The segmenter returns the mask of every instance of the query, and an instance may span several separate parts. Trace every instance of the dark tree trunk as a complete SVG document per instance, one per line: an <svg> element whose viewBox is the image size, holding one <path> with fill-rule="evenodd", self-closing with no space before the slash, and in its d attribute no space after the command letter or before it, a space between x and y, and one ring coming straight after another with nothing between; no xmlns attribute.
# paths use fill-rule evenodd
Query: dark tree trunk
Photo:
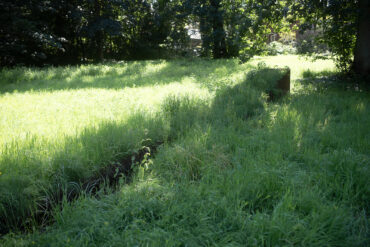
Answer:
<svg viewBox="0 0 370 247"><path fill-rule="evenodd" d="M80 36L78 39L78 47L80 48L81 54L82 56L81 61L85 63L86 61L85 45Z"/></svg>
<svg viewBox="0 0 370 247"><path fill-rule="evenodd" d="M201 16L200 19L200 30L202 42L202 46L203 50L202 52L202 56L207 57L210 55L211 45L211 34L212 30L210 25L208 24L207 20L207 16Z"/></svg>
<svg viewBox="0 0 370 247"><path fill-rule="evenodd" d="M354 54L354 58L353 69L355 73L365 76L370 76L370 0L359 0L359 11L358 26L358 30L355 49Z"/></svg>
<svg viewBox="0 0 370 247"><path fill-rule="evenodd" d="M104 42L103 38L104 38L103 30L98 30L95 34L95 40L97 49L96 52L96 57L98 61L102 61L103 59L103 52ZM95 19L98 20L101 18L101 1L97 0L95 0Z"/></svg>
<svg viewBox="0 0 370 247"><path fill-rule="evenodd" d="M103 60L104 56L103 55L104 46L103 37L103 31L98 31L96 35L97 52L97 59L99 62Z"/></svg>
<svg viewBox="0 0 370 247"><path fill-rule="evenodd" d="M220 10L221 6L220 2L222 1L220 0L212 0L210 1L211 5L212 26L213 28L213 57L217 59L218 58L222 58L227 57L226 40L226 34L224 28L223 12Z"/></svg>

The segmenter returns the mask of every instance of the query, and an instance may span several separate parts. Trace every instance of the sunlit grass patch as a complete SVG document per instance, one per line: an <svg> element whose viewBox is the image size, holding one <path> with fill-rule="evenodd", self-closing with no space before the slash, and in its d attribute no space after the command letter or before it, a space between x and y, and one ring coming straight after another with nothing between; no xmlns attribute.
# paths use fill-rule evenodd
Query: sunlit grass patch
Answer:
<svg viewBox="0 0 370 247"><path fill-rule="evenodd" d="M197 95L200 97L208 97L208 91L200 88L195 83L187 82L181 83L180 82L167 85L148 86L139 88L127 88L122 90L110 89L83 89L70 91L66 90L51 92L34 92L7 94L0 98L0 112L1 116L0 123L0 139L3 144L15 140L20 141L31 135L42 136L48 139L62 141L64 135L73 135L80 132L84 128L90 126L96 126L103 121L109 121L122 122L131 114L138 112L157 112L159 106L163 99L172 94L188 94Z"/></svg>

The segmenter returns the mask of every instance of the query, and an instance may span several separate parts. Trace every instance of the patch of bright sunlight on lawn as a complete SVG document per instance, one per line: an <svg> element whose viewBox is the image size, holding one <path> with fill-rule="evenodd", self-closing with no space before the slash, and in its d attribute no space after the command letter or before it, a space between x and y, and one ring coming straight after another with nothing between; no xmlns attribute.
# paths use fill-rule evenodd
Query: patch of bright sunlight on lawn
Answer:
<svg viewBox="0 0 370 247"><path fill-rule="evenodd" d="M161 102L169 95L178 94L187 94L197 97L212 99L215 90L220 87L235 85L243 80L245 73L262 61L271 66L289 66L292 71L292 80L298 79L307 68L313 71L326 70L334 70L334 63L329 60L319 60L314 62L292 55L256 58L245 64L239 64L237 60L218 60L210 61L196 60L192 62L186 61L154 61L134 62L99 65L88 65L42 69L22 68L2 72L0 84L0 151L2 146L9 142L21 142L25 139L33 137L41 137L45 140L61 142L65 136L76 135L83 129L87 127L97 127L101 122L108 121L124 122L133 114L139 112L153 113L159 110Z"/></svg>
<svg viewBox="0 0 370 247"><path fill-rule="evenodd" d="M67 90L52 92L32 92L8 94L4 96L0 97L0 139L2 144L15 140L19 141L31 135L36 135L51 140L60 139L67 135L74 135L87 126L92 127L97 127L101 121L110 121L123 122L132 114L139 112L153 113L157 111L159 106L163 99L172 94L183 94L196 95L202 98L209 96L208 90L201 89L194 83L188 81L183 83L176 83L165 85L149 86L138 88L128 88L120 90L110 89L93 89Z"/></svg>

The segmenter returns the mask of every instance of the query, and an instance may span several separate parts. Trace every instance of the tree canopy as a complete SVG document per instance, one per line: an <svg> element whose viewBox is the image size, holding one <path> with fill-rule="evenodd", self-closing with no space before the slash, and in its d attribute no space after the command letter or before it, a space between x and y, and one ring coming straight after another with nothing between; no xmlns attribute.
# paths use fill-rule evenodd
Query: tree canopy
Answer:
<svg viewBox="0 0 370 247"><path fill-rule="evenodd" d="M303 31L305 27L319 26L323 31L316 42L325 43L336 57L338 66L344 71L353 70L366 75L369 70L369 50L366 44L369 40L369 0L215 0L68 0L50 0L46 1L24 0L2 0L0 4L0 66L25 65L61 64L79 63L107 59L135 59L160 58L172 54L182 55L195 53L189 44L190 38L188 32L190 26L199 29L202 43L198 52L201 56L216 58L238 57L245 59L262 52L265 48L269 33L278 32L287 27L300 26Z"/></svg>
<svg viewBox="0 0 370 247"><path fill-rule="evenodd" d="M298 1L290 0L287 3L292 14L301 19L302 24L307 24L320 26L323 31L322 35L319 37L319 41L328 45L331 51L335 56L339 68L343 71L347 71L352 70L361 74L368 75L370 70L369 59L370 61L370 50L368 47L370 40L370 0L302 0Z"/></svg>

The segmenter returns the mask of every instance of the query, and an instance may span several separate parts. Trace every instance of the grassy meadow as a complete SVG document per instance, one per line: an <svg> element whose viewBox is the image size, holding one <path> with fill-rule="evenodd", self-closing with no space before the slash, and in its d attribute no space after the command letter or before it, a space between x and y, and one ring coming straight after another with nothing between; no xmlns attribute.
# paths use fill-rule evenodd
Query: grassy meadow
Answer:
<svg viewBox="0 0 370 247"><path fill-rule="evenodd" d="M370 155L370 96L368 91L333 82L324 76L335 73L334 63L329 60L308 61L295 55L256 58L242 65L236 60L163 60L63 67L3 69L0 73L0 246L365 246L369 245ZM282 75L264 68L275 65L291 67L292 93L277 101L269 101L267 93ZM106 177L118 181L113 187Z"/></svg>

